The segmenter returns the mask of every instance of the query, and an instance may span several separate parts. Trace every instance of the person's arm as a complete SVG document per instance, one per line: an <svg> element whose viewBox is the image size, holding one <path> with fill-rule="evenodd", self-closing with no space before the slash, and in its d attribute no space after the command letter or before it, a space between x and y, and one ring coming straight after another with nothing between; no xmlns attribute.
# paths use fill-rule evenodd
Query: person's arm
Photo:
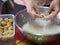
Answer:
<svg viewBox="0 0 60 45"><path fill-rule="evenodd" d="M19 5L24 5L25 7L25 2L24 4L23 0L14 0L14 4L15 3Z"/></svg>
<svg viewBox="0 0 60 45"><path fill-rule="evenodd" d="M46 1L48 0L21 0L23 1L25 5L29 4L29 2L35 3L34 2L38 4L39 6L39 4L42 5L47 4L48 1L48 3L52 1L50 0Z"/></svg>

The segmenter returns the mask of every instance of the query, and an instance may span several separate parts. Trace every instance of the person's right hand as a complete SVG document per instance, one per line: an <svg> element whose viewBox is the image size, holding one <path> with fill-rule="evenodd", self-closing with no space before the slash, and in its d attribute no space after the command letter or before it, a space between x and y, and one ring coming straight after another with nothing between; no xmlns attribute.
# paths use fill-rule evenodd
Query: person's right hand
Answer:
<svg viewBox="0 0 60 45"><path fill-rule="evenodd" d="M47 19L54 19L52 18L56 17L57 14L60 10L60 0L53 0L51 3L49 9L45 12L49 13L50 13L50 14Z"/></svg>
<svg viewBox="0 0 60 45"><path fill-rule="evenodd" d="M27 11L32 17L38 17L38 18L42 18L43 16L41 16L39 11L38 3L42 4L45 1L41 0L41 1L40 0L26 0L25 3L27 9ZM40 1L40 2L39 2Z"/></svg>

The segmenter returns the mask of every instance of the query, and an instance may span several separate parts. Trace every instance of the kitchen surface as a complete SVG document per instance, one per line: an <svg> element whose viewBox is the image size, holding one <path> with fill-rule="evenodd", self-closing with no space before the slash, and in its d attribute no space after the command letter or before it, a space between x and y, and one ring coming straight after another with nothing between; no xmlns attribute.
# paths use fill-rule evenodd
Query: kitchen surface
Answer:
<svg viewBox="0 0 60 45"><path fill-rule="evenodd" d="M12 10L9 11L9 9L8 9L8 11L6 11L7 10L6 8L8 8L8 7L3 8L3 4L5 3L0 0L0 15L5 14L6 15L10 14L10 16L5 16L4 18L7 18L6 20L9 20L9 18L15 19L13 21L17 20L17 23L16 22L14 22L12 24L13 25L13 30L15 30L15 35L13 35L13 37L10 37L10 38L2 38L0 39L0 45L60 45L60 34L57 35L56 36L51 36L51 38L48 38L46 37L47 39L45 41L42 41L40 40L40 42L38 41L39 43L36 43L28 39L29 37L35 41L37 41L35 40L35 37L38 37L40 39L40 36L36 36L36 35L31 36L32 34L29 33L26 34L27 33L22 30L22 25L26 22L25 20L24 21L21 21L22 20L23 20L22 17L25 19L26 19L26 18L24 18L24 16L19 16L21 13L26 14L26 12L25 13L23 13L24 11L23 12L19 12L27 7L17 4L15 2L12 3L14 4L14 8L11 6L11 8L9 7L9 8L12 9ZM23 24L21 23L21 25L20 25L20 21L22 22L24 22ZM8 14L5 14L5 11L8 12ZM42 36L42 39L45 39L44 36ZM13 17L18 17L18 19ZM11 19L10 22L12 21ZM24 35L25 33L26 35ZM13 14L11 15L11 14ZM1 16L0 17L1 18ZM5 10L6 9L6 10ZM3 11L2 11L3 10ZM4 13L3 13L4 12ZM4 16L4 15L3 15ZM13 16L12 15L13 15ZM28 15L27 15L28 16ZM12 17L11 16L12 16ZM21 19L20 19L21 18ZM28 18L27 18L28 19ZM19 20L20 19L20 20ZM25 22L24 21L25 21ZM18 25L17 25L18 24ZM20 26L21 26L21 27ZM11 29L11 28L10 28ZM10 31L11 32L11 31ZM14 32L14 31L13 31ZM9 33L8 33L9 34ZM14 33L13 33L14 34ZM28 34L28 35L27 34ZM50 37L50 36L49 36ZM27 38L26 38L27 37ZM2 39L2 40L1 40Z"/></svg>

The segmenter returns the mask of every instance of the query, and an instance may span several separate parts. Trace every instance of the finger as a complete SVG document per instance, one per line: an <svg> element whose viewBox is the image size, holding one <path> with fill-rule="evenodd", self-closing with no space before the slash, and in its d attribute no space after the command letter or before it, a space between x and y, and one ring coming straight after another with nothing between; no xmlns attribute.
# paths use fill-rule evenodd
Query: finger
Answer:
<svg viewBox="0 0 60 45"><path fill-rule="evenodd" d="M44 16L36 14L33 16L36 18L43 18Z"/></svg>
<svg viewBox="0 0 60 45"><path fill-rule="evenodd" d="M51 13L51 17L53 17L54 18L57 14L59 11L59 5L58 5L54 8L54 12Z"/></svg>
<svg viewBox="0 0 60 45"><path fill-rule="evenodd" d="M40 15L35 13L34 11L32 14L32 11L28 13L33 17L37 18L41 18L44 17Z"/></svg>
<svg viewBox="0 0 60 45"><path fill-rule="evenodd" d="M34 10L36 14L39 14L39 9L38 5L36 5L33 7L33 11Z"/></svg>
<svg viewBox="0 0 60 45"><path fill-rule="evenodd" d="M46 12L48 13L52 13L51 12L53 8L51 5Z"/></svg>
<svg viewBox="0 0 60 45"><path fill-rule="evenodd" d="M27 8L27 11L32 17L35 17L35 18L42 18L43 16L40 16L39 10L38 7L35 7L35 8L33 7L33 8L29 8L29 9ZM34 9L33 8L34 8Z"/></svg>
<svg viewBox="0 0 60 45"><path fill-rule="evenodd" d="M56 16L59 11L60 10L55 10L57 11L52 12L49 17L48 19L53 19L55 16L56 18Z"/></svg>
<svg viewBox="0 0 60 45"><path fill-rule="evenodd" d="M38 14L29 13L32 17L37 18L42 18L44 16L41 16Z"/></svg>
<svg viewBox="0 0 60 45"><path fill-rule="evenodd" d="M38 7L37 9L36 7L34 10L36 14L40 14L39 11Z"/></svg>
<svg viewBox="0 0 60 45"><path fill-rule="evenodd" d="M51 12L54 7L53 3L51 3L49 8L48 8L46 12L48 13L52 13Z"/></svg>
<svg viewBox="0 0 60 45"><path fill-rule="evenodd" d="M47 19L53 19L55 16L56 18L56 16L59 11L59 5L57 5L54 7L54 11L52 12L51 13L48 17Z"/></svg>
<svg viewBox="0 0 60 45"><path fill-rule="evenodd" d="M28 14L29 13L32 17L41 17L34 11L36 10L29 10Z"/></svg>

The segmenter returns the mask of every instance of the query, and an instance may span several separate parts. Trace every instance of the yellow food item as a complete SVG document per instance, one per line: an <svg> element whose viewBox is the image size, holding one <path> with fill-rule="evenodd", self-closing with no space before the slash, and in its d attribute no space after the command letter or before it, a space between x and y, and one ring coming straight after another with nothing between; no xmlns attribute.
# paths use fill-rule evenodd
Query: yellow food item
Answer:
<svg viewBox="0 0 60 45"><path fill-rule="evenodd" d="M23 42L19 40L17 40L16 43L16 45L28 45L28 43L27 42Z"/></svg>
<svg viewBox="0 0 60 45"><path fill-rule="evenodd" d="M6 25L6 22L4 21L1 22L2 25Z"/></svg>
<svg viewBox="0 0 60 45"><path fill-rule="evenodd" d="M9 19L9 22L13 22L13 19Z"/></svg>
<svg viewBox="0 0 60 45"><path fill-rule="evenodd" d="M8 33L9 32L5 31L1 34L6 35L8 35Z"/></svg>
<svg viewBox="0 0 60 45"><path fill-rule="evenodd" d="M25 42L21 42L21 43L18 44L20 45L29 45Z"/></svg>
<svg viewBox="0 0 60 45"><path fill-rule="evenodd" d="M6 24L4 27L5 28L9 28Z"/></svg>
<svg viewBox="0 0 60 45"><path fill-rule="evenodd" d="M4 27L0 26L0 30L1 29Z"/></svg>
<svg viewBox="0 0 60 45"><path fill-rule="evenodd" d="M7 29L9 30L13 30L13 26L11 26Z"/></svg>
<svg viewBox="0 0 60 45"><path fill-rule="evenodd" d="M8 30L8 35L12 35L13 34L13 30Z"/></svg>
<svg viewBox="0 0 60 45"><path fill-rule="evenodd" d="M1 21L0 24L1 26Z"/></svg>
<svg viewBox="0 0 60 45"><path fill-rule="evenodd" d="M44 14L45 16L49 16L49 13L45 12Z"/></svg>
<svg viewBox="0 0 60 45"><path fill-rule="evenodd" d="M10 20L7 18L3 19L7 22Z"/></svg>
<svg viewBox="0 0 60 45"><path fill-rule="evenodd" d="M9 22L8 21L6 26L9 27L13 25Z"/></svg>
<svg viewBox="0 0 60 45"><path fill-rule="evenodd" d="M13 33L13 19L7 18L0 18L0 22L1 20L0 25L0 35L12 35Z"/></svg>
<svg viewBox="0 0 60 45"><path fill-rule="evenodd" d="M0 29L0 35L2 35L3 31L4 30Z"/></svg>
<svg viewBox="0 0 60 45"><path fill-rule="evenodd" d="M0 18L0 22L4 19Z"/></svg>
<svg viewBox="0 0 60 45"><path fill-rule="evenodd" d="M16 43L17 44L21 42L20 40L17 40Z"/></svg>
<svg viewBox="0 0 60 45"><path fill-rule="evenodd" d="M4 28L4 31L7 31L8 29L9 28Z"/></svg>

